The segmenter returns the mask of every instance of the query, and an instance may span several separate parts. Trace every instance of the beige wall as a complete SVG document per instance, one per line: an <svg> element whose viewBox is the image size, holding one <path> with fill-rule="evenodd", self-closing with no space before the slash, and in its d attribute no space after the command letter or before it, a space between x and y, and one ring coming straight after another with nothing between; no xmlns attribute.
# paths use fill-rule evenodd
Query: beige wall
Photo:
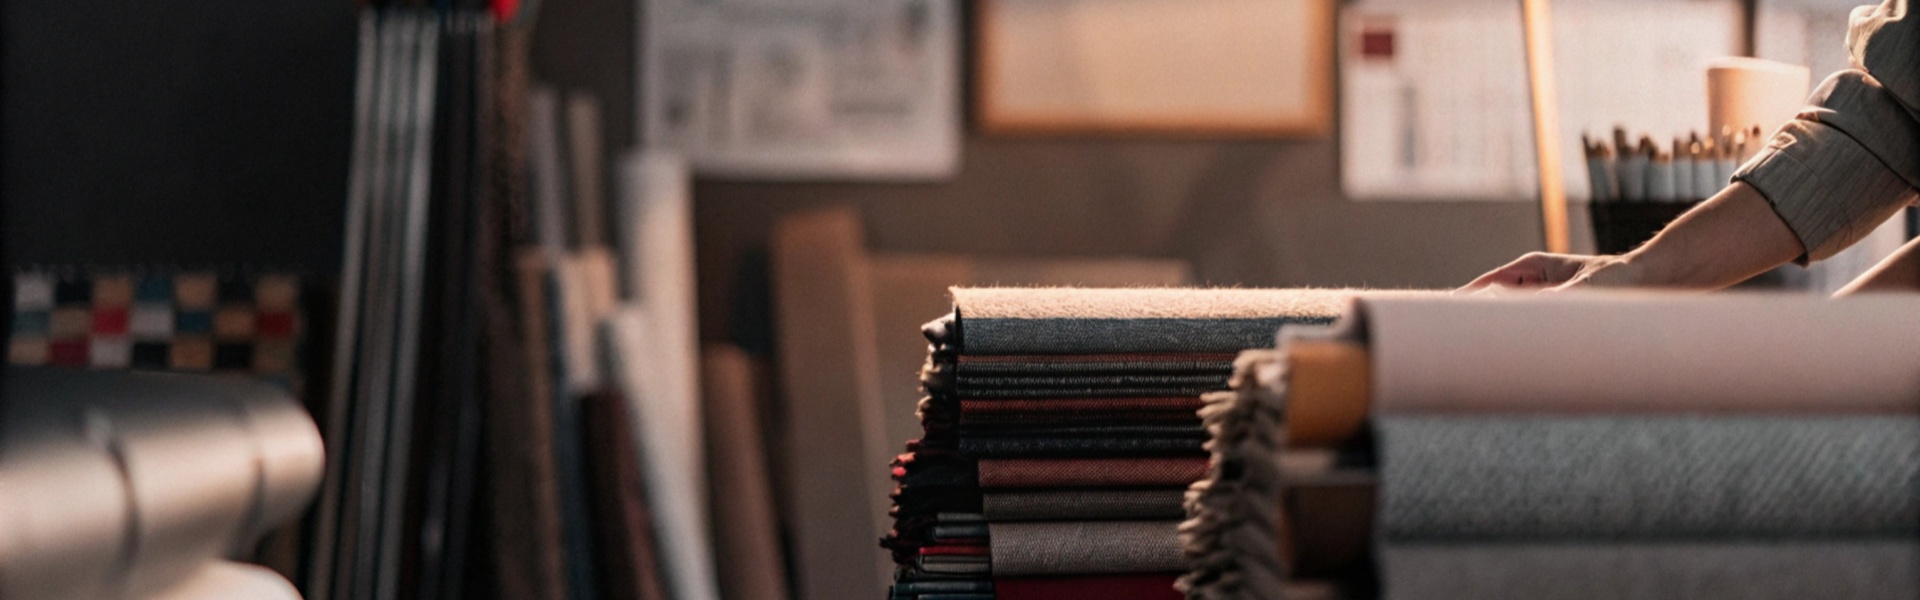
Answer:
<svg viewBox="0 0 1920 600"><path fill-rule="evenodd" d="M950 181L926 184L810 184L701 181L695 189L703 338L714 339L754 327L756 291L741 288L743 266L751 270L751 253L764 250L769 227L781 215L812 207L846 203L862 209L871 248L888 251L946 251L1001 255L1141 256L1179 258L1192 262L1200 279L1215 285L1429 287L1455 286L1540 244L1536 207L1518 202L1352 202L1340 194L1334 142L1273 142L972 139L966 143L963 172Z"/></svg>

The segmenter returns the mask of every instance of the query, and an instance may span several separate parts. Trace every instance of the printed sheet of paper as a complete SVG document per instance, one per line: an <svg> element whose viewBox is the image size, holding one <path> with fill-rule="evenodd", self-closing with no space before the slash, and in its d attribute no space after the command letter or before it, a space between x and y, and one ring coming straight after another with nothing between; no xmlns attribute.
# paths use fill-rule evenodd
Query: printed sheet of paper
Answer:
<svg viewBox="0 0 1920 600"><path fill-rule="evenodd" d="M1348 196L1362 200L1530 200L1538 196L1519 2L1504 0L1363 0L1343 8L1339 40L1342 75L1341 116L1343 183ZM1738 52L1738 5L1727 0L1565 0L1552 3L1563 160L1569 199L1584 200L1588 191L1587 172L1577 145L1583 131L1608 136L1616 124L1665 142L1673 135L1706 127L1705 66L1710 59Z"/></svg>
<svg viewBox="0 0 1920 600"><path fill-rule="evenodd" d="M960 143L958 7L953 0L903 0L883 2L848 0L647 0L643 3L641 57L642 138L649 147L676 151L689 157L700 174L760 179L936 179L950 176L958 170Z"/></svg>

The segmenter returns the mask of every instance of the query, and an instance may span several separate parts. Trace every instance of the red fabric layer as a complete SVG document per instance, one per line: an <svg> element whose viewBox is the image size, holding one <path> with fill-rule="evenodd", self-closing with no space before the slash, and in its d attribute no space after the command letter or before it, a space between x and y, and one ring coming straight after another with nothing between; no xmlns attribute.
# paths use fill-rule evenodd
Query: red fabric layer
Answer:
<svg viewBox="0 0 1920 600"><path fill-rule="evenodd" d="M934 545L919 548L919 555L959 555L984 556L988 554L988 548L984 546L977 546Z"/></svg>
<svg viewBox="0 0 1920 600"><path fill-rule="evenodd" d="M1142 353L1136 354L1047 355L962 355L957 357L957 364L964 364L1077 363L1154 362L1222 362L1235 360L1236 355L1232 353Z"/></svg>
<svg viewBox="0 0 1920 600"><path fill-rule="evenodd" d="M1182 594L1173 587L1178 574L1164 574L1020 577L997 577L993 579L995 595L998 600L1181 600Z"/></svg>
<svg viewBox="0 0 1920 600"><path fill-rule="evenodd" d="M1208 466L1206 457L1150 457L1101 459L1091 458L1035 459L981 459L978 463L979 484L982 489L1005 488L1133 486L1185 486L1205 478Z"/></svg>

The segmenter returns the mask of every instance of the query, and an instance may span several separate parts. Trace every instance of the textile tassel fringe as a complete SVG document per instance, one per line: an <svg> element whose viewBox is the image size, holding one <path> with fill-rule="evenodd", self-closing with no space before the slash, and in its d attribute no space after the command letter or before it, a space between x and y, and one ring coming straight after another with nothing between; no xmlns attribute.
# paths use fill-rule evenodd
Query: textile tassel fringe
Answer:
<svg viewBox="0 0 1920 600"><path fill-rule="evenodd" d="M1179 526L1181 542L1191 568L1176 584L1189 600L1267 600L1281 598L1285 575L1276 534L1282 481L1278 457L1284 445L1283 417L1285 380L1283 353L1271 350L1252 350L1239 353L1231 382L1232 390L1205 394L1206 405L1198 411L1212 438L1205 445L1211 456L1207 478L1192 485L1186 493L1187 520Z"/></svg>

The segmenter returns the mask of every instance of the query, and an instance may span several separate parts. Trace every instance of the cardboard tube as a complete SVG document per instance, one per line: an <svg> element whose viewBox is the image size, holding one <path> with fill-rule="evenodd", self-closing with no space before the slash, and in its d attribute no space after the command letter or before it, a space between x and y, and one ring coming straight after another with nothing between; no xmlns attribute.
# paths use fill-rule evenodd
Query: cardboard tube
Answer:
<svg viewBox="0 0 1920 600"><path fill-rule="evenodd" d="M1353 343L1329 340L1289 340L1285 348L1288 365L1287 441L1290 447L1322 447L1340 444L1351 439L1363 429L1368 414L1370 370L1369 356L1365 347Z"/></svg>
<svg viewBox="0 0 1920 600"><path fill-rule="evenodd" d="M1810 69L1804 66L1746 57L1731 57L1714 60L1707 68L1707 79L1709 132L1744 131L1757 124L1763 132L1769 134L1791 119L1806 105L1810 87ZM1764 144L1752 144L1735 160L1744 161L1761 148Z"/></svg>

